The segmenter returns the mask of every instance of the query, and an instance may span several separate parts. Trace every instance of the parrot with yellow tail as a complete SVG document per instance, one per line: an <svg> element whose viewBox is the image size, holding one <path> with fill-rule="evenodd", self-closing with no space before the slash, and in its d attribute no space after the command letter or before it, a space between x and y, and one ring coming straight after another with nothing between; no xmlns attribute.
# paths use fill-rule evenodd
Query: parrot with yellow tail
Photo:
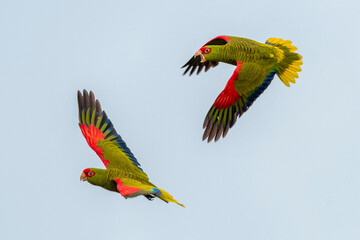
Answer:
<svg viewBox="0 0 360 240"><path fill-rule="evenodd" d="M276 74L285 85L289 87L291 83L295 83L295 78L298 78L298 74L301 70L302 60L302 56L294 51L298 49L292 45L291 41L278 38L271 38L267 40L265 44L244 38L229 36L218 36L208 42L195 53L195 54L182 68L186 68L184 75L189 71L191 76L196 70L198 75L203 68L206 72L209 68L217 66L219 62L227 63L236 66L235 70L225 86L224 90L220 93L212 106L206 116L203 125L204 130L203 139L209 142L213 140L217 141L221 136L225 137L238 118L244 113L263 92L269 85Z"/></svg>
<svg viewBox="0 0 360 240"><path fill-rule="evenodd" d="M107 169L88 168L83 171L80 177L80 180L89 182L90 184L98 186L111 191L120 193L124 198L132 198L141 195L145 196L147 199L152 200L157 197L166 202L172 202L184 207L184 205L178 202L166 191L157 187L149 181L148 175L144 172L139 163L124 141L114 128L111 122L104 111L102 111L100 103L95 97L91 90L89 94L85 89L82 94L78 90L79 123L80 129L88 144L96 153L99 156L106 168Z"/></svg>

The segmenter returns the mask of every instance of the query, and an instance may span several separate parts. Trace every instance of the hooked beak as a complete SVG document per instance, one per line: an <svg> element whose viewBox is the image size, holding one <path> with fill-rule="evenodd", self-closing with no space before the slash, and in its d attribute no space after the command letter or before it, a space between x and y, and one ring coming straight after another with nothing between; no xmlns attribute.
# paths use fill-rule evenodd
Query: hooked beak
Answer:
<svg viewBox="0 0 360 240"><path fill-rule="evenodd" d="M87 177L84 172L83 172L80 177L80 181L87 181Z"/></svg>
<svg viewBox="0 0 360 240"><path fill-rule="evenodd" d="M200 56L201 57L201 61L202 63L206 61L205 57L204 56L201 51L202 50L199 50L195 53L194 58L197 56Z"/></svg>

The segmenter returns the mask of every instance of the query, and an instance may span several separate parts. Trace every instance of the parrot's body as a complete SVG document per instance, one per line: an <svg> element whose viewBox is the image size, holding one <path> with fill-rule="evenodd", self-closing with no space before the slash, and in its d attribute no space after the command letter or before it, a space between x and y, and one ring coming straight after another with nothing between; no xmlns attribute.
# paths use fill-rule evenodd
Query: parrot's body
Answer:
<svg viewBox="0 0 360 240"><path fill-rule="evenodd" d="M116 132L111 122L107 117L106 113L102 111L99 101L95 99L94 95L90 90L90 94L84 89L83 96L79 90L78 93L79 115L79 126L88 144L97 154L105 165L106 169L89 168L85 169L81 175L81 180L86 181L94 185L99 186L111 191L118 192L125 198L129 198L143 195L151 201L155 196L166 202L173 202L185 207L179 203L168 193L164 190L157 187L149 181L147 174L143 171L135 157L120 136Z"/></svg>
<svg viewBox="0 0 360 240"><path fill-rule="evenodd" d="M244 38L225 36L220 36L211 40L198 50L195 54L183 67L187 67L184 73L185 75L191 68L190 75L197 70L197 75L205 66L205 72L211 67L217 66L219 62L223 62L237 66L235 70L224 89L217 98L206 116L203 127L205 128L203 140L208 139L209 143L214 137L216 142L221 136L225 137L229 129L235 124L237 117L240 117L252 104L257 98L269 85L276 74L286 86L290 86L290 83L295 83L295 78L299 78L297 72L301 71L302 59L301 55L296 53L297 48L293 46L291 41L273 38L268 39L265 44Z"/></svg>

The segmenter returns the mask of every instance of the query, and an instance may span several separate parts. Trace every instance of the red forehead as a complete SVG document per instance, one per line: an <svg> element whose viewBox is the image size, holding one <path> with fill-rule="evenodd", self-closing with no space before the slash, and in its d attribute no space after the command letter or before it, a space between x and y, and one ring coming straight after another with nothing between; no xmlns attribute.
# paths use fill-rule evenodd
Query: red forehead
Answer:
<svg viewBox="0 0 360 240"><path fill-rule="evenodd" d="M211 48L205 47L203 47L198 50L200 50L202 54L207 54L211 52Z"/></svg>
<svg viewBox="0 0 360 240"><path fill-rule="evenodd" d="M88 168L83 171L83 172L87 177L91 177L95 175L95 172L90 170L90 168Z"/></svg>

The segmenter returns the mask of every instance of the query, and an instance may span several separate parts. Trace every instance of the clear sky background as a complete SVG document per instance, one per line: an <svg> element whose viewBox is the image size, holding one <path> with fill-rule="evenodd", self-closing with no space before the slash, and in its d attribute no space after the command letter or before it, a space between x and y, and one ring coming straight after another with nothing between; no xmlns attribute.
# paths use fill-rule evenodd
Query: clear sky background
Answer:
<svg viewBox="0 0 360 240"><path fill-rule="evenodd" d="M187 239L308 240L359 239L360 231L360 139L359 68L360 58L359 1L351 1L263 1L90 1L14 1L0 1L0 92L1 110L0 239L112 239L180 240ZM296 84L288 88L276 77L268 88L228 133L226 138L211 144L201 141L203 118L234 70L234 66L223 64L197 76L183 76L180 68L205 42L219 35L234 35L265 42L270 36L291 40L303 57L303 69ZM78 126L76 91L84 88L93 91L117 129L154 183L170 192L185 208L156 199L151 202L142 197L126 200L118 194L78 181L82 170L89 167L104 168L98 157L87 145Z"/></svg>

